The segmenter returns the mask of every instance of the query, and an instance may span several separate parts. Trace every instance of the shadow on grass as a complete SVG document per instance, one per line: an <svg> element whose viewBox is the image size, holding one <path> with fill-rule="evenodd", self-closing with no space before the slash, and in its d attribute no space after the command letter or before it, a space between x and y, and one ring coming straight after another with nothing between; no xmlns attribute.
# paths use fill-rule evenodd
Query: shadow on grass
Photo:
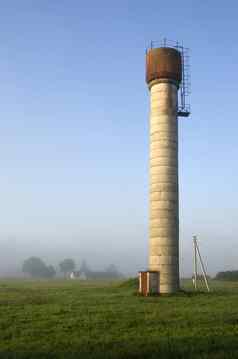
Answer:
<svg viewBox="0 0 238 359"><path fill-rule="evenodd" d="M69 348L64 351L57 350L53 352L28 351L16 352L0 352L0 359L47 359L74 359L78 358L87 359L119 359L132 358L155 359L159 358L168 359L181 359L188 358L197 359L199 358L208 359L238 358L238 346L236 336L222 336L224 337L212 336L204 338L185 338L181 339L167 338L160 339L157 343L154 338L151 343L141 341L128 343L124 342L102 343L95 345L88 344L75 350L70 351Z"/></svg>

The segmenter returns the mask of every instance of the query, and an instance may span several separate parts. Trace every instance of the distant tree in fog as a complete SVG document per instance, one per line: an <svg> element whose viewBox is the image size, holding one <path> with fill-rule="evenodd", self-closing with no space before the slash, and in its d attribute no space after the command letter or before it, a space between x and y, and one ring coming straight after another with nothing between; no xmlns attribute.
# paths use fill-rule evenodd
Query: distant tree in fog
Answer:
<svg viewBox="0 0 238 359"><path fill-rule="evenodd" d="M75 263L73 259L68 258L66 259L65 259L61 262L59 263L60 271L65 274L63 275L66 277L67 274L73 271L74 271L75 267Z"/></svg>
<svg viewBox="0 0 238 359"><path fill-rule="evenodd" d="M218 272L215 277L215 279L219 280L230 281L238 281L238 270L234 270L232 271L228 271Z"/></svg>
<svg viewBox="0 0 238 359"><path fill-rule="evenodd" d="M106 269L106 271L109 275L110 273L112 277L117 278L123 277L122 273L120 273L118 269L114 264L110 264Z"/></svg>
<svg viewBox="0 0 238 359"><path fill-rule="evenodd" d="M47 277L49 278L53 278L56 274L55 268L51 265L50 264L47 268Z"/></svg>
<svg viewBox="0 0 238 359"><path fill-rule="evenodd" d="M91 272L91 271L88 266L86 261L84 260L83 260L80 268L80 272L82 272L86 274L90 272Z"/></svg>
<svg viewBox="0 0 238 359"><path fill-rule="evenodd" d="M106 268L106 272L114 273L118 272L118 271L117 267L113 264L111 264Z"/></svg>
<svg viewBox="0 0 238 359"><path fill-rule="evenodd" d="M23 272L30 275L35 278L50 278L54 277L56 273L54 267L50 265L51 266L47 266L44 262L43 260L38 257L31 257L27 259L26 259L23 264L22 269Z"/></svg>

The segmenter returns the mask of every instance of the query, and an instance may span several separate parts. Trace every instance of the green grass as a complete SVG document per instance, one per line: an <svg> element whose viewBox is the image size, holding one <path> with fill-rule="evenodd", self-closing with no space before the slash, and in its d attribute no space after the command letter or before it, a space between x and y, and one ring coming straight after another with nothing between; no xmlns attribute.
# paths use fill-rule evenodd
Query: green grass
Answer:
<svg viewBox="0 0 238 359"><path fill-rule="evenodd" d="M121 358L182 358L217 358L238 358L238 283L218 282L212 282L213 291L209 293L193 293L189 284L184 282L186 291L173 296L151 297L144 298L135 294L136 281L132 280L125 282L103 283L72 281L26 281L0 280L0 357L5 359L16 358L86 358L94 359Z"/></svg>

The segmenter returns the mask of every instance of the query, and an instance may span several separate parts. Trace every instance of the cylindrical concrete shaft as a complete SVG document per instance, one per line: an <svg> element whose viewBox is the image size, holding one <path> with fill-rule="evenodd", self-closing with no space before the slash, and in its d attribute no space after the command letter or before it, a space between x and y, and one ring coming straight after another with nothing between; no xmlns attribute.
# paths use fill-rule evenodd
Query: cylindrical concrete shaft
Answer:
<svg viewBox="0 0 238 359"><path fill-rule="evenodd" d="M177 110L177 84L171 80L162 79L150 82L151 105L150 110L150 238L149 261L149 270L159 272L160 293L171 293L176 292L179 288L179 226L178 203L178 133Z"/></svg>

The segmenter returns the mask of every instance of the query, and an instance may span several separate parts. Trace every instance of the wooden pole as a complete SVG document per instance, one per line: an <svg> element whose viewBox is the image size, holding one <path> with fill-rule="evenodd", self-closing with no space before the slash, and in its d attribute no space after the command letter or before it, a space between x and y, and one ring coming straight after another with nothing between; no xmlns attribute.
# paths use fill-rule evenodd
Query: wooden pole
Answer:
<svg viewBox="0 0 238 359"><path fill-rule="evenodd" d="M193 239L194 253L194 287L196 291L197 289L197 255L196 242L195 244L196 240L196 238L194 235Z"/></svg>
<svg viewBox="0 0 238 359"><path fill-rule="evenodd" d="M204 279L207 289L208 293L210 290L208 283L205 269L201 256L198 245L196 236L195 238L195 244L199 258L200 262L203 275Z"/></svg>

